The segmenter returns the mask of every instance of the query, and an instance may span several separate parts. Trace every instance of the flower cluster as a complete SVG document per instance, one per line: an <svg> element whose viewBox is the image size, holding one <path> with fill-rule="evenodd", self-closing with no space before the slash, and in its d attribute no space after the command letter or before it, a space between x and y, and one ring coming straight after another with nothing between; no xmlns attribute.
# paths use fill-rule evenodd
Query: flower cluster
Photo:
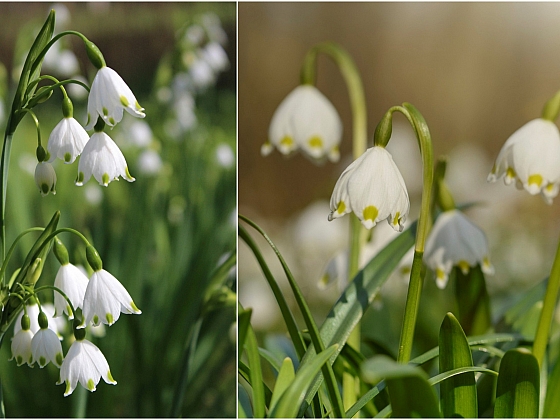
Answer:
<svg viewBox="0 0 560 420"><path fill-rule="evenodd" d="M134 314L141 313L124 287L116 278L102 268L101 261L97 253L92 247L88 246L86 255L93 272L89 280L84 272L69 262L66 249L59 240L55 239L54 252L61 265L54 281L54 308L52 312L47 310L47 303L41 307L34 303L25 307L15 324L11 347L12 357L19 366L25 363L32 367L36 361L42 369L50 362L60 368L60 376L58 384L66 383L65 396L70 395L79 381L87 390L94 391L101 378L110 384L117 384L111 374L108 363L99 348L85 338L85 327L90 325L95 326L102 324L110 326L118 320L121 313ZM64 358L61 340L55 320L63 315L67 315L69 320L74 320L74 340ZM77 309L82 309L82 320L75 319Z"/></svg>
<svg viewBox="0 0 560 420"><path fill-rule="evenodd" d="M121 177L130 182L134 181L128 170L126 159L117 145L103 130L106 125L113 127L122 120L125 111L138 118L144 118L145 114L131 90L116 71L106 66L103 58L97 48L86 43L88 50L94 57L93 62L99 67L90 89L87 108L88 120L85 129L73 116L73 104L62 87L64 98L62 108L64 117L55 127L49 136L46 154L38 151L43 148L39 143L37 155L38 162L35 172L35 181L43 197L50 192L55 193L56 175L52 162L57 158L70 165L80 156L76 185L81 186L93 176L100 185L107 186L112 181ZM91 137L86 130L95 129Z"/></svg>

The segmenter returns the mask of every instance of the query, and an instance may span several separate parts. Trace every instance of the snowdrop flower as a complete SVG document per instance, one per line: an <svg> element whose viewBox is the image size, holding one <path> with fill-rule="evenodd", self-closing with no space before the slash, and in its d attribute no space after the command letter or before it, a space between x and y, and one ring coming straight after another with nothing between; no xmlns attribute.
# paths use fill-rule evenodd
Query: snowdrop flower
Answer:
<svg viewBox="0 0 560 420"><path fill-rule="evenodd" d="M34 176L36 184L42 196L47 196L51 191L53 195L56 194L56 190L55 190L57 178L56 173L53 167L50 163L46 162L38 162L36 167Z"/></svg>
<svg viewBox="0 0 560 420"><path fill-rule="evenodd" d="M336 110L329 100L316 88L311 85L301 85L292 91L282 102L273 115L269 129L268 140L261 148L261 154L265 156L271 153L275 146L283 154L287 155L300 149L308 156L317 160L322 160L326 157L333 162L339 161L339 146L342 136L342 122Z"/></svg>
<svg viewBox="0 0 560 420"><path fill-rule="evenodd" d="M488 244L486 237L482 230L475 225L459 210L454 209L440 213L426 241L424 259L426 263L436 274L436 282L439 288L444 289L447 283L449 274L453 266L458 266L466 275L470 268L480 264L483 272L487 274L493 274L494 270L490 262Z"/></svg>
<svg viewBox="0 0 560 420"><path fill-rule="evenodd" d="M560 133L554 122L539 118L529 122L512 134L501 149L491 172L488 176L488 182L494 182L503 175L505 184L509 186L515 179L517 188L523 188L531 194L534 195L540 192L547 203L551 204L553 199L559 193L560 175Z"/></svg>
<svg viewBox="0 0 560 420"><path fill-rule="evenodd" d="M88 278L84 275L80 269L69 263L67 263L60 266L60 267L55 278L54 286L63 291L71 302L75 309L82 308L85 293L88 283ZM54 293L55 317L58 317L65 313L67 314L71 321L74 317L72 310L65 298L59 293L55 291Z"/></svg>
<svg viewBox="0 0 560 420"><path fill-rule="evenodd" d="M81 340L77 338L72 344L64 360L60 369L60 378L57 384L66 383L66 388L64 396L71 395L79 382L82 386L92 392L96 390L96 387L102 377L107 384L116 385L117 382L112 377L108 363L106 359L98 347L86 339L82 338Z"/></svg>
<svg viewBox="0 0 560 420"><path fill-rule="evenodd" d="M63 359L63 355L60 340L56 333L52 330L48 328L48 320L46 315L43 311L39 313L38 321L41 328L34 335L31 342L31 348L33 361L37 361L40 367L42 368L47 365L50 361L59 367L61 366Z"/></svg>
<svg viewBox="0 0 560 420"><path fill-rule="evenodd" d="M103 131L94 133L84 147L78 166L78 176L76 181L76 185L81 186L93 175L100 185L107 186L111 181L116 180L121 176L131 183L136 180L130 175L125 158L121 151L114 141Z"/></svg>
<svg viewBox="0 0 560 420"><path fill-rule="evenodd" d="M58 158L69 164L73 163L78 155L80 155L89 139L89 135L81 125L72 117L65 117L54 128L49 137L47 148L50 155L49 163Z"/></svg>
<svg viewBox="0 0 560 420"><path fill-rule="evenodd" d="M17 365L20 366L24 363L27 363L30 368L33 364L33 360L31 347L31 343L34 333L30 331L30 319L28 315L26 315L21 319L20 328L14 335L12 339L11 346L12 356L11 360L15 358Z"/></svg>
<svg viewBox="0 0 560 420"><path fill-rule="evenodd" d="M91 322L96 326L102 323L110 326L118 320L121 312L127 314L141 314L141 311L137 308L130 295L121 283L112 275L102 269L94 271L90 279L85 293L83 307L83 318L82 323L78 328L83 328Z"/></svg>
<svg viewBox="0 0 560 420"><path fill-rule="evenodd" d="M123 110L136 117L141 118L145 117L144 109L140 106L131 90L117 72L107 66L103 66L98 71L92 83L89 96L87 109L88 113L88 122L85 129L90 130L96 124L98 115L107 124L112 127L123 119Z"/></svg>
<svg viewBox="0 0 560 420"><path fill-rule="evenodd" d="M216 42L211 42L206 45L202 51L202 55L204 59L211 67L215 72L219 72L223 71L227 69L229 65L229 61L226 52L220 44Z"/></svg>
<svg viewBox="0 0 560 420"><path fill-rule="evenodd" d="M403 230L410 206L407 190L403 179L389 152L381 146L374 146L368 150L345 169L335 185L330 204L331 213L328 218L330 221L353 211L366 228L370 229L382 220L386 220L392 228L399 232Z"/></svg>

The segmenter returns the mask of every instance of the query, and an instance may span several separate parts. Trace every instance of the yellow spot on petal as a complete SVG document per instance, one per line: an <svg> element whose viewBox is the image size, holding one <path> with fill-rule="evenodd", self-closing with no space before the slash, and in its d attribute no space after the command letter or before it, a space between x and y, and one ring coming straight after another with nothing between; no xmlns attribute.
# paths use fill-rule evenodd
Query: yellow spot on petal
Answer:
<svg viewBox="0 0 560 420"><path fill-rule="evenodd" d="M436 268L436 275L437 279L442 280L446 277L446 275L445 271L440 268Z"/></svg>
<svg viewBox="0 0 560 420"><path fill-rule="evenodd" d="M66 163L70 162L71 158L71 154L68 152L67 151L64 155L64 160Z"/></svg>
<svg viewBox="0 0 560 420"><path fill-rule="evenodd" d="M312 136L308 141L309 146L313 148L321 148L323 147L323 143L322 139L318 136Z"/></svg>
<svg viewBox="0 0 560 420"><path fill-rule="evenodd" d="M23 363L23 359L21 355L19 355L16 357L16 361L18 366L22 364Z"/></svg>
<svg viewBox="0 0 560 420"><path fill-rule="evenodd" d="M547 192L551 192L554 188L554 184L553 183L549 183L546 187L547 188L545 188Z"/></svg>
<svg viewBox="0 0 560 420"><path fill-rule="evenodd" d="M93 319L93 323L96 324L100 323L99 322L99 319L97 315L94 315Z"/></svg>
<svg viewBox="0 0 560 420"><path fill-rule="evenodd" d="M131 301L130 304L134 312L139 313L141 313L141 310L137 307L133 301Z"/></svg>
<svg viewBox="0 0 560 420"><path fill-rule="evenodd" d="M507 171L506 172L506 176L510 178L515 178L516 176L516 172L512 169L514 168L508 167Z"/></svg>
<svg viewBox="0 0 560 420"><path fill-rule="evenodd" d="M128 107L129 105L128 99L123 95L120 96L120 100L121 104L125 107Z"/></svg>
<svg viewBox="0 0 560 420"><path fill-rule="evenodd" d="M114 319L111 313L107 313L106 315L106 319L109 325L113 324L114 323Z"/></svg>
<svg viewBox="0 0 560 420"><path fill-rule="evenodd" d="M47 362L45 358L41 356L38 361L40 366L42 367L45 366Z"/></svg>
<svg viewBox="0 0 560 420"><path fill-rule="evenodd" d="M345 205L344 201L341 200L338 204L337 209L337 213L341 214L344 213L345 209L346 209L346 205Z"/></svg>
<svg viewBox="0 0 560 420"><path fill-rule="evenodd" d="M280 144L286 147L291 147L294 145L294 141L292 137L290 136L284 136L280 142Z"/></svg>
<svg viewBox="0 0 560 420"><path fill-rule="evenodd" d="M56 359L56 363L59 367L60 366L62 365L63 357L61 353L57 353L56 356L55 361Z"/></svg>
<svg viewBox="0 0 560 420"><path fill-rule="evenodd" d="M363 216L364 220L370 220L374 222L378 215L378 209L374 206L367 206L363 211Z"/></svg>
<svg viewBox="0 0 560 420"><path fill-rule="evenodd" d="M464 273L462 274L467 274L470 268L470 267L467 261L463 260L462 260L458 262L457 265L461 270Z"/></svg>
<svg viewBox="0 0 560 420"><path fill-rule="evenodd" d="M102 182L104 186L107 186L108 185L110 181L109 179L109 175L106 173L105 172L102 176Z"/></svg>
<svg viewBox="0 0 560 420"><path fill-rule="evenodd" d="M116 383L116 382L112 376L112 375L110 371L110 369L107 374L109 381Z"/></svg>
<svg viewBox="0 0 560 420"><path fill-rule="evenodd" d="M66 381L66 386L65 395L69 395L71 393L71 389L70 382L68 381Z"/></svg>
<svg viewBox="0 0 560 420"><path fill-rule="evenodd" d="M533 174L528 177L528 184L530 185L534 184L538 187L540 187L543 181L543 177L541 175L537 174Z"/></svg>
<svg viewBox="0 0 560 420"><path fill-rule="evenodd" d="M393 225L395 225L395 226L399 223L400 217L400 212L396 212L396 213L393 220Z"/></svg>
<svg viewBox="0 0 560 420"><path fill-rule="evenodd" d="M93 380L94 379L89 379L87 383L87 389L91 391L94 391L95 389L95 384Z"/></svg>

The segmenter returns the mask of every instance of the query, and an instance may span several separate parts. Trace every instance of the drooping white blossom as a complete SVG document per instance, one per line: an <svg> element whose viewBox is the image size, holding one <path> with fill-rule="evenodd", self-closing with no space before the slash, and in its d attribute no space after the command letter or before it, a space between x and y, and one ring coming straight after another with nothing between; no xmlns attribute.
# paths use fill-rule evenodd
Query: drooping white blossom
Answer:
<svg viewBox="0 0 560 420"><path fill-rule="evenodd" d="M31 342L31 346L33 361L38 363L41 368L42 368L51 362L60 368L63 360L63 354L60 340L56 333L49 328L40 328L34 335Z"/></svg>
<svg viewBox="0 0 560 420"><path fill-rule="evenodd" d="M370 229L380 221L385 220L397 231L402 231L408 214L410 205L406 186L400 173L389 152L381 146L375 146L371 148L347 167L338 180L334 188L330 203L331 212L329 216L330 221L353 211L366 228Z"/></svg>
<svg viewBox="0 0 560 420"><path fill-rule="evenodd" d="M300 150L313 159L321 161L327 158L334 163L339 160L339 145L342 138L342 122L336 110L330 101L315 87L311 85L300 85L291 92L280 104L273 115L269 129L268 140L261 148L261 153L266 156L276 147L284 155Z"/></svg>
<svg viewBox="0 0 560 420"><path fill-rule="evenodd" d="M47 148L50 155L49 162L53 162L57 157L68 164L73 163L78 155L80 155L89 139L89 135L81 125L73 117L68 117L61 120L54 128L49 137Z"/></svg>
<svg viewBox="0 0 560 420"><path fill-rule="evenodd" d="M81 270L72 264L68 263L60 266L60 267L55 278L54 286L63 291L71 302L75 309L82 308L84 297L88 282L88 279ZM55 291L54 294L55 317L60 317L63 313L67 314L69 319L74 319L74 315L67 301L61 294Z"/></svg>
<svg viewBox="0 0 560 420"><path fill-rule="evenodd" d="M35 182L42 196L48 195L49 193L56 194L56 190L55 190L57 178L56 173L51 163L45 162L38 162L36 167L34 176Z"/></svg>
<svg viewBox="0 0 560 420"><path fill-rule="evenodd" d="M20 328L20 330L15 333L12 339L11 346L12 356L11 360L15 358L17 365L20 366L26 362L30 368L33 364L33 360L31 346L31 342L34 335L29 329L24 330Z"/></svg>
<svg viewBox="0 0 560 420"><path fill-rule="evenodd" d="M127 314L140 314L141 312L136 306L127 290L124 287L113 275L103 269L100 269L92 274L85 293L82 314L83 312L83 321L79 328L83 328L91 322L95 325L102 323L110 326L118 320L121 312Z"/></svg>
<svg viewBox="0 0 560 420"><path fill-rule="evenodd" d="M527 123L510 136L502 148L488 177L488 182L494 182L503 176L505 184L509 185L514 181L519 189L523 188L533 195L541 193L545 201L550 204L559 191L560 179L560 133L556 125L552 122L539 117Z"/></svg>
<svg viewBox="0 0 560 420"><path fill-rule="evenodd" d="M97 73L92 83L89 96L87 109L88 113L88 122L85 129L91 130L96 123L98 117L102 118L105 123L112 127L122 120L124 110L135 117L144 118L145 116L144 109L139 104L131 90L118 73L114 70L104 65Z"/></svg>
<svg viewBox="0 0 560 420"><path fill-rule="evenodd" d="M114 141L105 132L95 132L85 146L80 159L78 167L78 177L76 181L76 185L80 186L89 180L92 175L98 181L100 185L107 186L112 180L117 180L120 176L130 182L136 180L129 173L126 161L121 151Z"/></svg>
<svg viewBox="0 0 560 420"><path fill-rule="evenodd" d="M108 363L101 350L87 339L74 341L69 349L60 369L60 378L57 384L66 383L66 388L64 396L71 395L79 382L85 388L92 392L96 390L96 387L102 377L107 384L116 385L117 382L112 377Z"/></svg>
<svg viewBox="0 0 560 420"><path fill-rule="evenodd" d="M454 266L458 266L466 275L470 268L480 264L482 271L488 274L493 274L494 270L490 262L487 238L482 230L475 225L459 210L454 209L441 213L436 220L432 229L426 241L424 259L428 267L435 272L438 287L443 289L447 283L449 274Z"/></svg>

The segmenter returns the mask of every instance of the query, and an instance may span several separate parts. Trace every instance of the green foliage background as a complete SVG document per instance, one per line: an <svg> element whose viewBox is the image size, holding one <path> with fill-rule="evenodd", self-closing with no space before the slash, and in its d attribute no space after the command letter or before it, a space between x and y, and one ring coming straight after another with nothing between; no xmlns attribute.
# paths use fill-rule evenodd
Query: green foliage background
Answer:
<svg viewBox="0 0 560 420"><path fill-rule="evenodd" d="M6 415L12 417L65 417L80 414L90 417L235 417L235 357L235 277L231 272L211 284L212 275L227 256L235 255L236 165L220 165L216 153L218 146L226 145L236 152L235 48L235 3L229 3L114 3L103 11L92 13L87 3L66 3L72 17L68 28L82 32L100 47L109 66L120 72L146 110L146 120L154 135L153 147L158 150L164 163L162 170L155 176L143 175L137 166L138 148L121 146L136 182L112 182L108 188L102 188L102 201L97 204L90 204L85 197L86 188L73 185L78 166L57 163L57 194L42 198L36 188L32 175L25 170L25 160L33 156L36 145L35 129L29 119L21 124L14 137L7 202L7 244L24 229L34 226L44 226L58 208L62 213L59 227L73 227L92 239L104 262L104 267L118 278L128 290L143 313L139 316L122 316L116 324L106 330L106 337L92 339L105 354L118 385L113 387L101 382L92 395L80 387L68 398L63 397L64 386L55 386L59 370L50 365L45 369L21 367L9 361L11 332L0 350L0 372ZM177 137L165 130L165 122L172 118L168 108L156 98L156 89L169 82L167 75L176 72L176 39L185 27L210 12L218 16L228 37L227 51L230 62L229 70L220 75L215 85L195 96L198 126ZM0 5L1 32L0 60L10 70L32 41L33 31L42 25L50 4L14 4ZM59 92L38 110L44 146L51 130L61 117ZM60 238L69 249L71 262L86 265L84 249L70 234ZM72 39L71 48L78 57L84 75L91 81L93 71L80 44ZM38 285L53 283L58 267L57 260L50 255ZM23 259L34 239L30 234L18 247L11 264L15 268ZM75 117L84 124L85 104L75 102ZM200 333L191 353L186 350L191 340L198 324ZM108 133L115 139L126 137L126 131L119 127ZM3 100L7 111L14 83L10 83ZM179 396L179 412L172 412L172 406ZM70 342L65 338L63 347L66 352ZM133 117L126 114L121 124Z"/></svg>

